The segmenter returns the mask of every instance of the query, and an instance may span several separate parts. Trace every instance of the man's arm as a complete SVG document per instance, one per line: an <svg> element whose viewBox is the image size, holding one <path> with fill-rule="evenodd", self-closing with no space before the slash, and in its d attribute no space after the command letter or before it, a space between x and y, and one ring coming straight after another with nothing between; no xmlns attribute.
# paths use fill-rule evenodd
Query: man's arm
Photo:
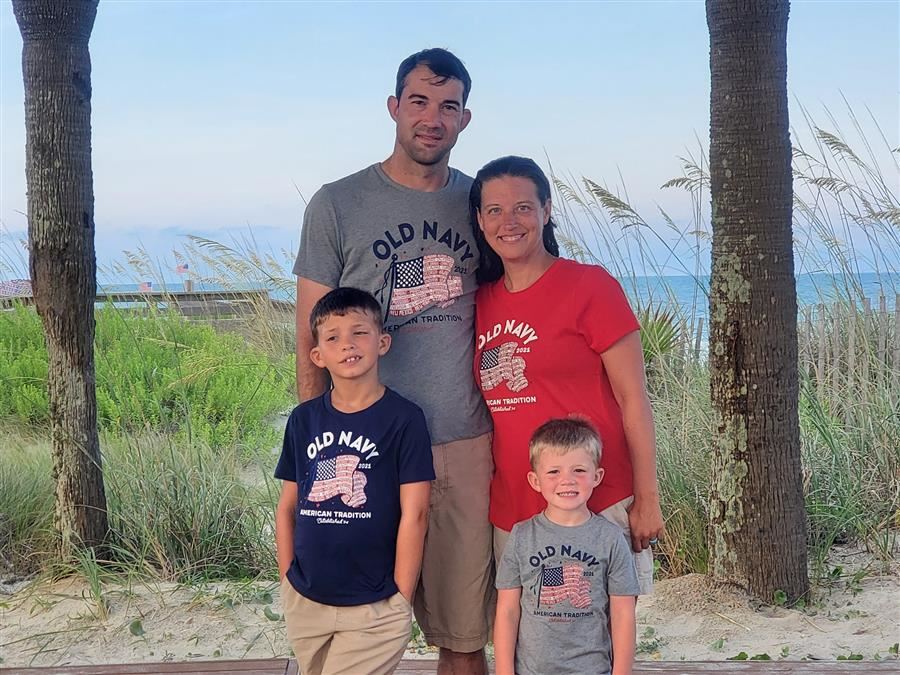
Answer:
<svg viewBox="0 0 900 675"><path fill-rule="evenodd" d="M325 390L327 381L325 371L314 365L309 356L314 344L309 324L309 317L316 302L332 289L326 286L302 277L297 277L297 295L295 315L296 329L296 374L298 402L303 402L321 395Z"/></svg>
<svg viewBox="0 0 900 675"><path fill-rule="evenodd" d="M635 614L636 600L635 596L626 596L612 595L609 597L610 603L610 626L613 664L612 675L632 675L636 636L636 619Z"/></svg>
<svg viewBox="0 0 900 675"><path fill-rule="evenodd" d="M497 602L494 630L495 663L496 675L514 675L515 661L515 654L521 610L520 605L521 587L507 589L498 589Z"/></svg>
<svg viewBox="0 0 900 675"><path fill-rule="evenodd" d="M660 508L657 476L655 432L651 406L646 388L643 356L639 333L635 331L622 338L601 355L613 392L621 410L625 435L631 458L633 475L634 502L629 512L629 520L632 548L635 552L648 548L650 540L658 537L663 533L664 525Z"/></svg>
<svg viewBox="0 0 900 675"><path fill-rule="evenodd" d="M400 592L411 603L421 567L429 504L431 485L430 481L400 484L400 497L401 515L397 538L394 575L394 579Z"/></svg>
<svg viewBox="0 0 900 675"><path fill-rule="evenodd" d="M279 578L283 578L286 574L292 563L294 556L294 535L296 506L298 499L298 487L296 482L285 480L282 483L282 491L276 508L275 521L275 529L276 551L279 573Z"/></svg>

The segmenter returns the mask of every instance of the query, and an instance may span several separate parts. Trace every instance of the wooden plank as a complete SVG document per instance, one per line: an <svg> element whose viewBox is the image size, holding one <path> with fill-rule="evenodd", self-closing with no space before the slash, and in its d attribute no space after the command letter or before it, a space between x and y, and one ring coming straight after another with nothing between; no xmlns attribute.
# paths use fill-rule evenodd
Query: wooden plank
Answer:
<svg viewBox="0 0 900 675"><path fill-rule="evenodd" d="M31 668L11 668L3 670L4 675L157 675L173 673L190 673L198 675L227 675L231 673L239 673L243 675L289 675L296 672L296 664L290 659L261 659L202 661L138 663L125 664Z"/></svg>
<svg viewBox="0 0 900 675"><path fill-rule="evenodd" d="M720 675L733 675L747 673L769 673L790 674L805 673L811 675L860 675L864 673L899 673L898 661L858 661L854 662L790 661L727 661L723 662L684 662L680 663L664 662L635 662L634 675L658 673L666 673L670 675L699 675L705 673L716 673Z"/></svg>
<svg viewBox="0 0 900 675"><path fill-rule="evenodd" d="M860 382L861 400L864 409L868 402L869 374L869 361L871 357L871 352L870 333L872 326L872 311L870 299L866 296L863 300L863 329L862 334L863 346L861 378Z"/></svg>
<svg viewBox="0 0 900 675"><path fill-rule="evenodd" d="M817 323L818 349L816 361L816 387L819 400L822 400L824 395L826 352L825 305L820 303L817 307Z"/></svg>
<svg viewBox="0 0 900 675"><path fill-rule="evenodd" d="M701 346L702 342L704 321L703 317L699 317L698 322L694 345L694 361L699 363L700 359Z"/></svg>
<svg viewBox="0 0 900 675"><path fill-rule="evenodd" d="M886 383L886 377L888 365L886 350L887 350L887 339L889 327L889 319L887 311L886 298L884 294L880 294L879 299L879 309L876 317L878 370L877 377L879 386L884 386Z"/></svg>
<svg viewBox="0 0 900 675"><path fill-rule="evenodd" d="M665 673L669 675L702 675L706 673L717 673L721 675L737 675L754 673L825 675L860 675L864 673L900 673L900 662L893 660L880 662L868 661L851 662L795 661L768 661L663 662L649 661L639 661L634 664L634 675L651 675L655 673ZM246 675L299 675L295 661L286 659L234 660L128 664L115 665L9 669L2 670L5 675L161 675L172 673L203 675L226 675L231 672ZM437 660L403 660L395 671L406 675L427 675L437 672Z"/></svg>
<svg viewBox="0 0 900 675"><path fill-rule="evenodd" d="M900 381L900 293L896 293L895 298L894 331L893 335L894 339L892 382L892 390L897 392Z"/></svg>
<svg viewBox="0 0 900 675"><path fill-rule="evenodd" d="M831 313L832 329L832 343L831 354L832 358L831 367L831 387L832 401L831 399L832 410L838 409L841 403L842 398L839 392L842 354L841 328L842 322L842 311L839 305L833 305Z"/></svg>
<svg viewBox="0 0 900 675"><path fill-rule="evenodd" d="M857 315L855 302L851 302L848 320L848 338L846 386L844 400L844 414L845 424L849 427L851 420L853 411L855 407L856 391L854 383L856 379L856 343Z"/></svg>

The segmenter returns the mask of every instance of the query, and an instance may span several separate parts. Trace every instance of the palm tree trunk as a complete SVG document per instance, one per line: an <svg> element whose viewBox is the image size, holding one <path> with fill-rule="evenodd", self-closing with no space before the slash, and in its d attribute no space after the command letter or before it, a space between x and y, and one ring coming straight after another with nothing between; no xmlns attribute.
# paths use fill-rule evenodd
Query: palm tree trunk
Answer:
<svg viewBox="0 0 900 675"><path fill-rule="evenodd" d="M13 8L23 39L23 67L26 132L26 173L28 193L28 231L31 275L36 309L42 320L49 357L48 383L56 502L55 522L60 536L60 551L65 560L79 544L95 548L106 539L108 525L97 428L93 342L96 269L94 246L94 213L91 159L91 66L88 44L97 10L97 0L13 0Z"/></svg>
<svg viewBox="0 0 900 675"><path fill-rule="evenodd" d="M706 7L710 35L711 113L710 165L713 231L710 301L710 348L711 392L716 432L710 507L710 573L716 578L741 585L764 601L771 602L779 590L792 600L808 593L806 518L802 488L798 408L797 308L792 245L792 182L786 75L787 0L707 0Z"/></svg>

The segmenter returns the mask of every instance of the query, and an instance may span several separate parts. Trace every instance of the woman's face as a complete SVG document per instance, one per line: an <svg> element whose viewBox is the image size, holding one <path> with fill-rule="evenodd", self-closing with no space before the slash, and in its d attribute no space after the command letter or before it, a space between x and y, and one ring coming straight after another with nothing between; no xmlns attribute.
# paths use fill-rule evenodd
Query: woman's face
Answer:
<svg viewBox="0 0 900 675"><path fill-rule="evenodd" d="M481 206L477 213L477 220L488 244L504 263L511 262L525 263L539 260L547 255L542 238L544 225L549 221L551 210L550 198L541 206L536 185L527 177L501 176L487 181L482 185Z"/></svg>

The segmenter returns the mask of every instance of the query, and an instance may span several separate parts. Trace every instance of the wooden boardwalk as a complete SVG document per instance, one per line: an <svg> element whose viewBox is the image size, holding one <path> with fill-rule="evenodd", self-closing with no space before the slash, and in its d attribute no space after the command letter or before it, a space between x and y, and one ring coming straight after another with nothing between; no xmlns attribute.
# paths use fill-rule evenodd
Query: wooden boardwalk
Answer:
<svg viewBox="0 0 900 675"><path fill-rule="evenodd" d="M268 303L273 309L292 315L294 311L293 303L272 298L268 288L229 290L179 290L167 289L142 291L136 290L98 290L96 297L97 305L105 302L126 303L137 308L164 304L173 307L186 316L201 316L206 317L251 315L258 311L259 305ZM34 299L30 294L19 296L0 296L0 309L10 309L17 304L28 306L33 305Z"/></svg>
<svg viewBox="0 0 900 675"><path fill-rule="evenodd" d="M900 660L878 662L868 661L822 662L818 661L792 662L788 661L768 662L761 661L681 662L658 662L640 661L635 664L634 675L700 675L711 673L722 675L770 674L831 675L854 675L888 673L900 674ZM288 659L249 659L237 661L203 661L124 664L118 665L33 668L0 668L0 672L7 675L164 675L173 673L203 675L299 675L296 662ZM436 660L403 660L396 672L402 675L428 675L436 672Z"/></svg>

